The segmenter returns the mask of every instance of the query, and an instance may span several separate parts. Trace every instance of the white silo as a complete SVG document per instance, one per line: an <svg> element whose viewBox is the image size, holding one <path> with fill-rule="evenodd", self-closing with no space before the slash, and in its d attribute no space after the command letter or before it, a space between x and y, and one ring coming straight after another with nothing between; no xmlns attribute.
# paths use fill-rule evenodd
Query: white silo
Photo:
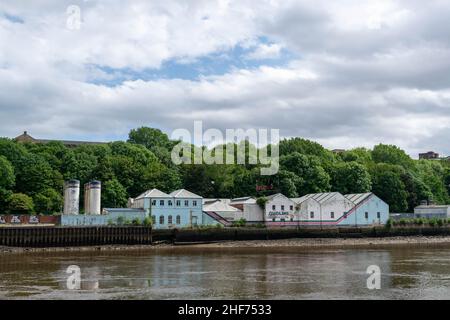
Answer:
<svg viewBox="0 0 450 320"><path fill-rule="evenodd" d="M80 181L72 179L72 180L65 181L64 186L64 214L68 215L72 214L73 215L78 215L79 213L79 203L80 185Z"/></svg>
<svg viewBox="0 0 450 320"><path fill-rule="evenodd" d="M94 180L94 181L89 182L87 187L86 188L86 194L87 198L85 202L87 206L87 208L85 208L86 214L99 215L101 214L101 182L99 181Z"/></svg>

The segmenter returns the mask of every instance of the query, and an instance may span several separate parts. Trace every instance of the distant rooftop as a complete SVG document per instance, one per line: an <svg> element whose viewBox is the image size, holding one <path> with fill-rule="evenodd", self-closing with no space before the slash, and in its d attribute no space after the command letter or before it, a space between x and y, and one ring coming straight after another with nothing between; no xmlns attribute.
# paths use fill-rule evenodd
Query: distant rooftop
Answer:
<svg viewBox="0 0 450 320"><path fill-rule="evenodd" d="M62 140L39 139L37 139L29 135L27 131L25 131L20 135L13 139L17 141L18 142L27 143L33 143L44 144L52 142L60 142L66 146L69 147L74 147L82 145L92 145L107 144L107 142L82 141Z"/></svg>
<svg viewBox="0 0 450 320"><path fill-rule="evenodd" d="M202 198L202 197L189 191L184 189L182 189L174 191L169 195L175 198L190 198L195 199Z"/></svg>
<svg viewBox="0 0 450 320"><path fill-rule="evenodd" d="M136 198L136 199L149 198L172 198L172 196L168 194L157 189L152 189L143 193Z"/></svg>

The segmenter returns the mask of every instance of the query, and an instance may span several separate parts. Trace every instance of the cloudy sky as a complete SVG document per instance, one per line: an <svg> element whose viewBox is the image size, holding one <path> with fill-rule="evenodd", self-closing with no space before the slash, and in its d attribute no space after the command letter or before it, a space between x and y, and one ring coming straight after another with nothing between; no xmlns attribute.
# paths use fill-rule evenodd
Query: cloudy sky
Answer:
<svg viewBox="0 0 450 320"><path fill-rule="evenodd" d="M192 129L194 120L203 120L205 128L279 128L282 137L298 136L315 140L330 148L371 147L379 142L399 145L414 157L420 151L434 150L450 156L450 2L445 0L308 1L270 0L204 0L154 1L36 0L36 1L0 1L0 136L14 137L25 130L37 138L104 140L125 139L130 128L141 126L158 127L169 134L176 128Z"/></svg>

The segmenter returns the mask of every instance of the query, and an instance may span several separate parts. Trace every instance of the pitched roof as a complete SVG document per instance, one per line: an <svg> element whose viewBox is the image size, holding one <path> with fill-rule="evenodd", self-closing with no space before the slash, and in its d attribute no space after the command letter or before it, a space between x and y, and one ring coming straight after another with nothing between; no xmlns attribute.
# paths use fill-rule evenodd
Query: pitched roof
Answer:
<svg viewBox="0 0 450 320"><path fill-rule="evenodd" d="M136 198L136 199L149 198L171 198L171 195L165 193L157 189L152 189L143 193Z"/></svg>
<svg viewBox="0 0 450 320"><path fill-rule="evenodd" d="M183 189L179 189L179 190L174 191L169 195L175 198L193 198L197 199L198 198L202 198L202 197L191 192L187 190Z"/></svg>
<svg viewBox="0 0 450 320"><path fill-rule="evenodd" d="M303 202L309 199L312 199L320 203L324 203L331 199L337 195L341 194L337 192L329 192L327 193L322 193L308 194L299 198L292 198L291 200L298 204Z"/></svg>
<svg viewBox="0 0 450 320"><path fill-rule="evenodd" d="M252 203L256 203L256 199L254 197L248 196L246 197L242 197L231 199L231 203L235 204L240 203L244 203L250 201Z"/></svg>
<svg viewBox="0 0 450 320"><path fill-rule="evenodd" d="M346 198L351 201L355 204L357 205L365 200L373 194L371 193L361 193L357 194L349 194L345 195Z"/></svg>
<svg viewBox="0 0 450 320"><path fill-rule="evenodd" d="M203 205L203 211L210 212L239 212L240 210L232 206L231 206L226 202L219 199L217 201Z"/></svg>

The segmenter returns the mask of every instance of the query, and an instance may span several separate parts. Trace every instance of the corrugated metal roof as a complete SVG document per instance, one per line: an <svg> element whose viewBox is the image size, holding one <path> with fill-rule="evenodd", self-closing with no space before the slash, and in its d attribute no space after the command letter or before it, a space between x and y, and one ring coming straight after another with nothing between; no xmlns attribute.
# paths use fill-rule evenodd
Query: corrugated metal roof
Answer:
<svg viewBox="0 0 450 320"><path fill-rule="evenodd" d="M174 191L169 195L175 198L202 198L202 197L193 193L189 191L184 189L182 189Z"/></svg>
<svg viewBox="0 0 450 320"><path fill-rule="evenodd" d="M318 202L321 203L322 203L326 202L334 197L340 193L336 192L330 192L328 193L324 193L308 194L299 198L292 198L291 200L298 204L303 202L309 199L313 199Z"/></svg>
<svg viewBox="0 0 450 320"><path fill-rule="evenodd" d="M172 196L161 191L157 189L152 189L143 193L136 198L136 199L149 198L172 198Z"/></svg>
<svg viewBox="0 0 450 320"><path fill-rule="evenodd" d="M203 211L212 212L239 212L242 211L232 206L228 205L228 203L224 201L219 200L215 201L216 202L205 204L203 207Z"/></svg>
<svg viewBox="0 0 450 320"><path fill-rule="evenodd" d="M239 197L241 198L237 198L231 199L231 202L229 202L235 204L244 203L256 203L256 199L253 197Z"/></svg>
<svg viewBox="0 0 450 320"><path fill-rule="evenodd" d="M345 195L346 198L351 201L355 204L357 205L365 200L373 194L371 193L361 193L357 194L349 194Z"/></svg>

